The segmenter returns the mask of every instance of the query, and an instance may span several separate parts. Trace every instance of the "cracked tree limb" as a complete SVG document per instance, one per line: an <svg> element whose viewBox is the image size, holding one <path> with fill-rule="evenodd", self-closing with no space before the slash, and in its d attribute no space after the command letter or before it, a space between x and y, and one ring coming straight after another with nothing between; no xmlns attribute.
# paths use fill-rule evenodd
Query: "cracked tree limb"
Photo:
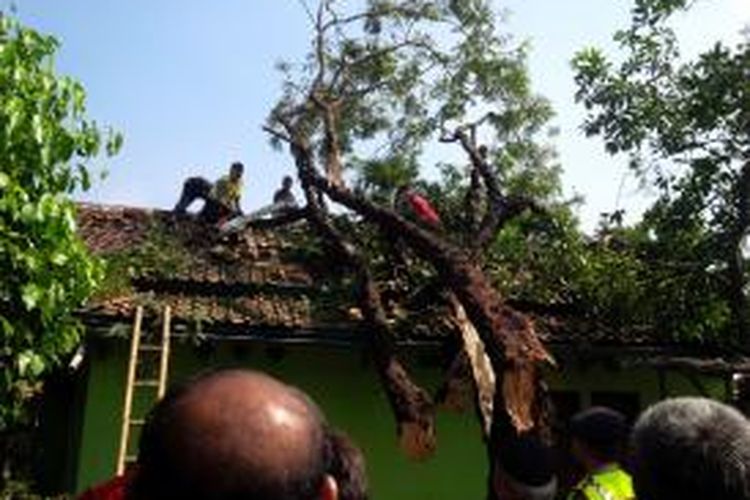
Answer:
<svg viewBox="0 0 750 500"><path fill-rule="evenodd" d="M397 422L399 442L405 453L412 459L423 459L433 455L436 446L435 419L435 409L430 395L412 380L407 371L396 355L391 329L385 314L380 294L368 266L354 245L346 241L342 235L335 229L319 206L318 196L313 185L309 182L311 153L302 140L294 145L295 157L308 205L308 220L323 240L355 273L357 298L365 321L370 325L369 338L378 373Z"/></svg>

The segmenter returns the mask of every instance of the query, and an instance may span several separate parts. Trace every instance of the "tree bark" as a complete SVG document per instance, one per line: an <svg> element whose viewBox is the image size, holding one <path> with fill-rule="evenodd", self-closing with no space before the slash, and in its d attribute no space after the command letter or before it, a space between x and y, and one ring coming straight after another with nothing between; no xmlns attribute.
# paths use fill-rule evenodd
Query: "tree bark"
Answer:
<svg viewBox="0 0 750 500"><path fill-rule="evenodd" d="M397 432L402 450L412 459L424 459L432 455L436 449L435 407L428 393L414 382L396 355L391 329L384 311L380 293L366 263L353 245L346 241L327 219L319 205L319 196L311 182L310 151L303 144L295 146L295 154L302 185L308 205L308 220L323 240L343 262L354 271L356 279L356 295L365 321L371 326L368 339L379 376L397 423Z"/></svg>
<svg viewBox="0 0 750 500"><path fill-rule="evenodd" d="M333 185L313 171L309 181L334 201L354 211L386 232L397 233L422 258L433 265L446 285L453 291L480 335L502 389L498 392L504 396L504 408L514 428L526 431L534 426L531 409L534 404L533 388L538 377L537 368L544 363L553 363L552 358L536 336L533 322L524 315L507 306L470 257L437 236L404 219L392 211L376 205L344 188Z"/></svg>
<svg viewBox="0 0 750 500"><path fill-rule="evenodd" d="M491 467L488 479L488 498L494 499L496 494L491 486L495 452L501 440L518 433L535 430L542 401L539 397L541 384L540 366L555 363L537 337L533 323L528 317L508 306L487 279L470 252L459 249L445 239L406 220L390 209L379 206L320 175L314 167L313 155L304 137L300 137L294 125L282 117L276 117L287 130L301 181L311 206L310 219L322 234L330 233L331 226L321 223L320 210L315 210L316 194L324 194L333 201L351 210L378 227L385 234L397 234L417 255L435 268L443 284L452 292L479 336L489 359L495 378L492 418L487 445L487 452ZM420 417L425 412L419 410L422 398L403 377L405 373L388 361L395 359L381 343L388 328L373 280L365 263L357 259L352 246L343 244L343 239L329 236L328 240L339 245L356 270L363 313L375 328L373 339L380 350L379 370L398 421L411 418L418 435L425 436L428 432L420 432ZM489 224L494 232L504 218L500 211L501 194L494 175L477 167L490 194ZM471 153L485 166L476 149L471 149ZM406 394L407 403L399 399Z"/></svg>

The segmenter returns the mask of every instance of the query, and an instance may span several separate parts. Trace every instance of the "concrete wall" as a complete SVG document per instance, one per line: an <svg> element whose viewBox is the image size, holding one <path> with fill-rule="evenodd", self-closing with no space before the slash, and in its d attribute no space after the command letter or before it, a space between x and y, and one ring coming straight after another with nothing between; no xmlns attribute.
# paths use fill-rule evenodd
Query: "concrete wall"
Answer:
<svg viewBox="0 0 750 500"><path fill-rule="evenodd" d="M173 342L169 380L173 383L207 368L234 366L262 370L300 387L317 401L333 424L349 433L365 452L373 499L410 500L484 498L486 465L478 427L472 412L461 415L441 412L438 419L438 451L432 459L423 463L412 463L397 449L392 416L373 370L364 360L363 352L355 348L296 346L280 349L246 341L240 343L223 342L210 352L202 352L187 344ZM80 491L113 475L119 438L128 345L128 341L111 339L94 342L90 347L87 398L84 407L78 467L75 476L76 491ZM583 406L587 406L596 391L637 392L642 406L658 399L665 386L668 394L696 394L696 388L686 379L677 374L668 374L662 384L654 370L638 369L619 371L596 365L571 363L564 366L564 371L550 372L548 379L553 390L573 391L580 395ZM425 387L434 388L439 379L436 363L423 362L417 354L410 363L416 377ZM723 382L717 379L702 379L716 397L723 397ZM136 413L143 413L151 403L151 396L135 401Z"/></svg>

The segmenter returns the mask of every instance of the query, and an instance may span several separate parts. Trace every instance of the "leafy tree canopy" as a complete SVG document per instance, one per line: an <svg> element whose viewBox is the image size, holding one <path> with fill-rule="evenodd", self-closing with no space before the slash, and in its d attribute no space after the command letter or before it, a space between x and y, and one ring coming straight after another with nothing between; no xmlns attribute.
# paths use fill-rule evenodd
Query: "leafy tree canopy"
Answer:
<svg viewBox="0 0 750 500"><path fill-rule="evenodd" d="M628 152L631 157L631 167L644 181L657 187L660 195L635 230L630 232L630 247L639 257L649 276L644 281L653 292L649 300L660 304L652 321L680 334L695 337L713 336L748 340L747 304L744 291L747 280L742 252L750 217L750 47L746 39L733 48L717 42L691 60L681 59L677 39L668 22L674 12L687 9L691 3L686 0L635 0L630 27L614 34L625 57L616 65L598 49L588 48L578 52L573 61L578 88L577 98L589 112L584 127L587 134L601 136L609 153Z"/></svg>
<svg viewBox="0 0 750 500"><path fill-rule="evenodd" d="M40 388L41 377L60 364L80 340L80 326L71 314L90 295L100 276L100 265L88 255L75 231L74 208L69 196L77 190L86 190L90 183L87 161L98 153L102 144L111 155L119 148L122 139L116 133L103 138L96 125L85 117L85 93L81 85L69 78L57 76L52 59L59 42L22 26L8 16L0 15L0 159L0 274L0 391L0 430L7 430L24 422L26 404Z"/></svg>
<svg viewBox="0 0 750 500"><path fill-rule="evenodd" d="M497 24L502 17L491 1L394 1L373 0L363 4L322 1L318 12L308 13L316 31L310 56L301 64L281 63L285 77L284 93L271 114L269 127L283 130L282 122L299 116L321 162L326 165L331 142L326 133L326 119L333 120L340 165L330 168L343 170L358 191L379 204L392 205L396 188L412 183L428 196L439 210L447 235L459 244L477 247L476 255L483 258L485 248L494 249L521 265L532 250L521 240L538 238L537 259L552 264L544 241L577 236L577 222L561 196L560 169L547 139L545 126L553 114L548 101L533 92L527 70L527 44L515 40ZM479 243L475 237L483 211L488 208L488 199L477 187L478 179L472 177L470 161L462 149L440 143L454 140L456 131L463 134L471 148L486 147L496 188L508 199L531 200L546 207L546 215L531 214L516 222L504 213L500 231L488 231ZM504 252L502 248L509 240L513 240L514 251ZM321 112L315 101L324 101L330 113ZM534 294L517 286L512 293ZM528 279L512 281L515 285L530 283ZM544 273L531 272L526 277L541 277ZM280 145L279 135L274 135L274 144ZM547 233L546 239L530 233ZM559 298L548 294L542 300Z"/></svg>

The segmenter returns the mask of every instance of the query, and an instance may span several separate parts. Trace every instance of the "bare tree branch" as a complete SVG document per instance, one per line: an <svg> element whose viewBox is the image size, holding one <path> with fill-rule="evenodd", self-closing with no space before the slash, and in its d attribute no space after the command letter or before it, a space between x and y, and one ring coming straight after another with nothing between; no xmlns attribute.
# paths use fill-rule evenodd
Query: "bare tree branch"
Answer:
<svg viewBox="0 0 750 500"><path fill-rule="evenodd" d="M381 18L393 15L399 13L408 16L413 16L418 14L418 11L394 4L388 7L381 8L375 11L371 10L365 11L348 16L339 18L337 17L330 20L322 25L323 30L327 30L335 26L344 26L361 20Z"/></svg>
<svg viewBox="0 0 750 500"><path fill-rule="evenodd" d="M343 181L342 177L343 169L341 158L341 148L337 124L342 100L336 100L330 101L314 92L310 96L311 99L320 110L323 116L323 124L324 140L323 145L325 156L325 169L328 180L334 184L338 185L342 185Z"/></svg>
<svg viewBox="0 0 750 500"><path fill-rule="evenodd" d="M262 130L274 137L284 142L288 143L292 143L291 137L274 129L271 126L263 125Z"/></svg>
<svg viewBox="0 0 750 500"><path fill-rule="evenodd" d="M480 120L470 125L458 128L452 133L445 133L439 138L441 142L449 143L458 142L469 157L472 165L472 181L467 196L478 197L482 185L487 196L487 207L480 223L475 226L476 230L473 241L475 252L483 250L493 239L506 222L529 209L538 213L545 213L544 209L529 198L511 197L504 195L492 166L487 162L487 151L485 146L477 146L475 136L476 127L483 122L490 118L492 114L488 113ZM477 212L478 200L474 199L465 202L471 222L475 220ZM466 135L467 128L471 135Z"/></svg>

